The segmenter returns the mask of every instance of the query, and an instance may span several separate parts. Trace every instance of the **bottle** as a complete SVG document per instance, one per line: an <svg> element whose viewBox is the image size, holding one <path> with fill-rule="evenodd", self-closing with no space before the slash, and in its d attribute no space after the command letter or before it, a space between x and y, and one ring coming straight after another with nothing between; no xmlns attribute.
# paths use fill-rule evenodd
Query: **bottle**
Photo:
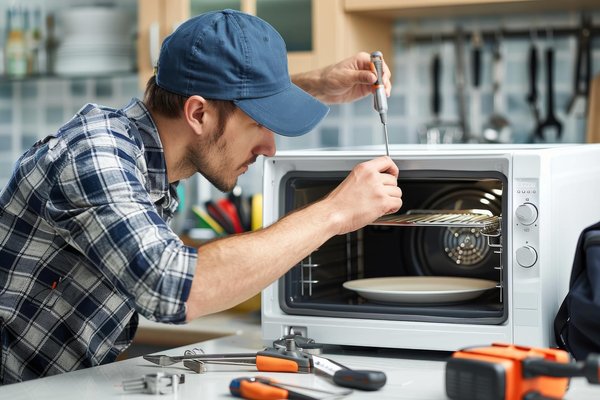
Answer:
<svg viewBox="0 0 600 400"><path fill-rule="evenodd" d="M42 13L40 7L36 7L34 14L34 31L33 35L36 46L36 53L35 57L37 62L36 69L38 74L42 74L46 72L46 53L44 44L42 21Z"/></svg>
<svg viewBox="0 0 600 400"><path fill-rule="evenodd" d="M45 67L46 73L50 74L54 73L56 51L58 46L58 41L55 35L55 19L53 14L49 13L46 16L46 29L45 52L46 65Z"/></svg>
<svg viewBox="0 0 600 400"><path fill-rule="evenodd" d="M39 74L45 70L45 68L40 68L41 64L40 60L42 51L41 15L42 14L38 6L35 10L27 11L26 18L25 32L27 56L28 74L33 75Z"/></svg>
<svg viewBox="0 0 600 400"><path fill-rule="evenodd" d="M10 16L10 31L5 45L6 69L6 73L9 77L16 78L21 78L25 76L27 72L27 65L26 46L23 28L23 14L21 9L15 7L9 12Z"/></svg>

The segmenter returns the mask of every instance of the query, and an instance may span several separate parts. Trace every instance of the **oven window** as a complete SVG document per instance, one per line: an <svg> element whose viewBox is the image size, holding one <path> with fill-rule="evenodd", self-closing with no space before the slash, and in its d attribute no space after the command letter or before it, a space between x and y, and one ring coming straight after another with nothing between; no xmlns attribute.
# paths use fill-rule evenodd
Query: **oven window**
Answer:
<svg viewBox="0 0 600 400"><path fill-rule="evenodd" d="M497 172L481 173L429 172L434 177L427 177L427 171L420 171L417 177L404 172L398 182L403 192L403 205L399 213L438 212L460 214L465 211L498 217L500 224L496 232L486 232L477 227L447 224L447 226L404 226L370 225L356 232L332 238L288 272L280 281L280 306L289 314L382 319L429 321L486 324L498 324L506 320L506 257L502 249L502 239L505 226L501 218L507 206L504 194L506 178ZM328 176L296 171L288 176L282 191L282 209L286 213L322 198L341 182L346 173L332 173Z"/></svg>

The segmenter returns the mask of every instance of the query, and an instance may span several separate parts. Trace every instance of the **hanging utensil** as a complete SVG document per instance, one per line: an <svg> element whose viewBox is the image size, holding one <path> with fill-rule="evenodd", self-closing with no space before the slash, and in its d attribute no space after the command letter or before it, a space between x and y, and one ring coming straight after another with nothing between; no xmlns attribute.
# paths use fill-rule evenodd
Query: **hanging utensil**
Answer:
<svg viewBox="0 0 600 400"><path fill-rule="evenodd" d="M547 94L546 98L547 112L546 118L538 124L535 134L536 140L553 142L560 139L562 135L562 124L554 114L554 75L553 71L554 67L554 50L552 46L549 46L546 50L546 62Z"/></svg>
<svg viewBox="0 0 600 400"><path fill-rule="evenodd" d="M500 86L503 78L501 46L501 42L498 34L494 39L492 64L493 78L493 89L492 112L483 130L483 138L486 142L493 143L508 143L512 141L512 132L510 123L506 117L500 112L499 107L501 100Z"/></svg>
<svg viewBox="0 0 600 400"><path fill-rule="evenodd" d="M432 84L431 99L431 108L433 116L432 122L426 125L424 136L421 141L428 144L432 144L453 143L457 138L462 136L462 132L458 123L452 122L442 121L440 115L442 107L441 90L441 79L442 67L440 54L437 52L432 56L431 67L431 80Z"/></svg>
<svg viewBox="0 0 600 400"><path fill-rule="evenodd" d="M590 16L582 15L581 25L578 36L577 43L577 52L575 65L575 74L573 94L568 104L566 111L569 114L581 118L587 114L587 101L589 93L589 85L591 77L592 64L591 51L591 21Z"/></svg>
<svg viewBox="0 0 600 400"><path fill-rule="evenodd" d="M466 84L465 73L464 46L465 37L463 29L459 27L456 31L455 36L455 54L456 60L455 76L458 104L458 110L459 124L462 131L462 134L458 141L464 142L467 141L468 127L467 119L466 100L465 88Z"/></svg>
<svg viewBox="0 0 600 400"><path fill-rule="evenodd" d="M537 88L538 70L538 60L539 58L537 45L532 36L532 40L528 56L528 70L529 88L529 92L526 98L534 118L534 131L540 123L540 114L538 106L538 92Z"/></svg>
<svg viewBox="0 0 600 400"><path fill-rule="evenodd" d="M482 38L478 29L473 33L472 40L471 58L472 76L472 93L470 106L471 124L471 129L469 141L477 143L481 141L481 123L480 119L481 111L481 95L480 91L481 79L481 67L482 45Z"/></svg>

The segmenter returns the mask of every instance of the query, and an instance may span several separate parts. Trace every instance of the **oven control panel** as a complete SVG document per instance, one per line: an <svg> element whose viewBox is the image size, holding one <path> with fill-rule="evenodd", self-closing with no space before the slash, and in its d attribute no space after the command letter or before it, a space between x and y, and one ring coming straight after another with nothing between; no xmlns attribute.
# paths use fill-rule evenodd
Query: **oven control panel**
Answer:
<svg viewBox="0 0 600 400"><path fill-rule="evenodd" d="M535 266L538 260L539 230L538 226L539 218L539 209L538 180L530 179L517 179L513 191L513 203L514 211L513 220L514 258L517 264L524 268L530 268Z"/></svg>

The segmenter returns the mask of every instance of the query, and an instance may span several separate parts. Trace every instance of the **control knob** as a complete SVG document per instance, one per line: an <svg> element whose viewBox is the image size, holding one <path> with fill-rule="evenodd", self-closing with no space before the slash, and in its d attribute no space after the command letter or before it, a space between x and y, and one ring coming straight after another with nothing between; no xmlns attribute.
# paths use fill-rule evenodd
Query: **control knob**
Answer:
<svg viewBox="0 0 600 400"><path fill-rule="evenodd" d="M523 267L528 268L532 266L536 263L538 257L537 252L532 246L526 245L521 247L516 250L516 260L519 265Z"/></svg>
<svg viewBox="0 0 600 400"><path fill-rule="evenodd" d="M538 211L536 207L531 203L525 203L518 206L515 212L515 216L520 223L524 225L531 225L537 220L538 216Z"/></svg>

